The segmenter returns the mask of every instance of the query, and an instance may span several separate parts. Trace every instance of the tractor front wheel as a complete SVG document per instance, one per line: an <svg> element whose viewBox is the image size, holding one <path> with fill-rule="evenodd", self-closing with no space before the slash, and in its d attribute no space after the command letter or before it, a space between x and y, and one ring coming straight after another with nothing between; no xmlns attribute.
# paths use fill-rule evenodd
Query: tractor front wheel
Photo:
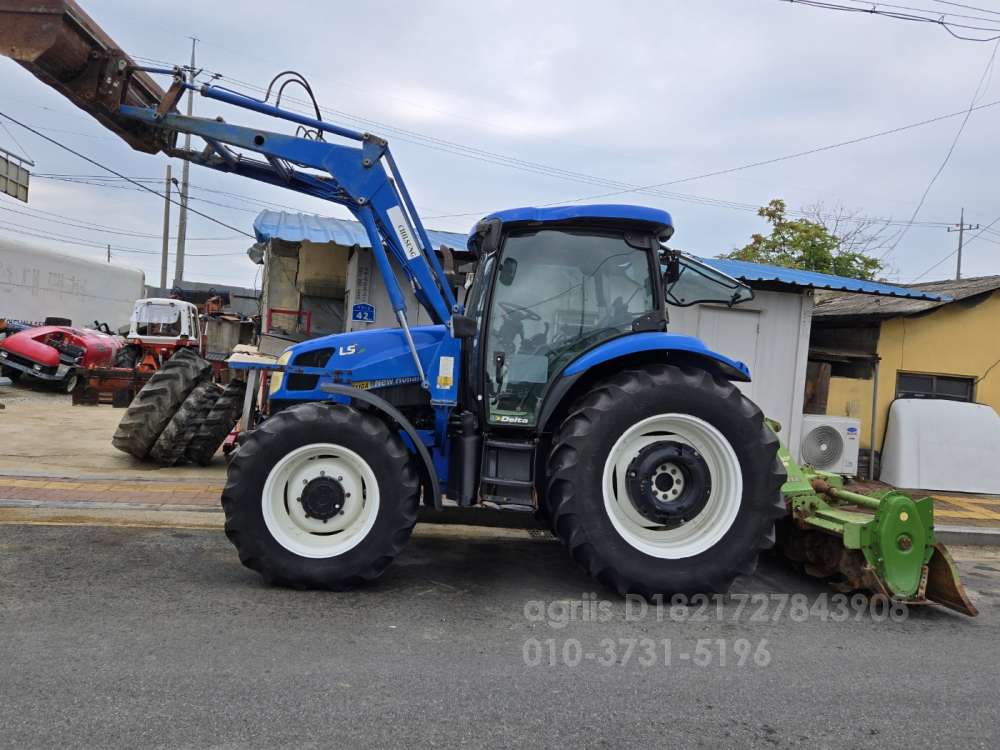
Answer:
<svg viewBox="0 0 1000 750"><path fill-rule="evenodd" d="M780 488L786 475L777 454L778 439L763 421L762 412L731 383L700 369L661 365L625 371L597 385L573 406L554 439L548 467L547 500L554 528L575 559L596 578L621 594L634 593L649 597L658 594L724 592L736 576L753 572L759 551L774 544L774 521L786 514Z"/></svg>
<svg viewBox="0 0 1000 750"><path fill-rule="evenodd" d="M272 416L247 435L232 456L222 497L227 536L238 550L242 564L260 573L269 583L297 588L347 589L377 578L403 548L416 522L421 484L411 456L400 437L377 417L344 404L309 403L294 405Z"/></svg>

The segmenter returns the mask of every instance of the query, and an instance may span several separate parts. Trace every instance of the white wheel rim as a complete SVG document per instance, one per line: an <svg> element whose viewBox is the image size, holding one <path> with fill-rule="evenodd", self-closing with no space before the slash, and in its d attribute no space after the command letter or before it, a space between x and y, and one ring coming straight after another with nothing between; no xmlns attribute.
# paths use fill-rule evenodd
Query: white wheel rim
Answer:
<svg viewBox="0 0 1000 750"><path fill-rule="evenodd" d="M668 559L679 559L695 556L709 549L719 542L732 525L739 511L742 497L742 474L738 458L728 440L711 424L689 414L669 413L647 418L633 425L622 434L610 451L603 471L603 490L606 512L617 532L628 544L653 557ZM629 499L626 483L627 467L645 446L666 440L690 445L706 463L711 479L711 490L705 506L697 516L675 528L664 528L641 516Z"/></svg>
<svg viewBox="0 0 1000 750"><path fill-rule="evenodd" d="M377 518L379 505L379 488L374 473L366 461L353 451L332 443L317 443L300 447L281 458L272 469L265 483L261 499L264 521L273 538L288 551L307 558L326 558L338 556L357 546L369 533ZM299 498L303 487L312 480L323 476L337 479L345 492L345 502L341 513L325 522L317 518L307 517Z"/></svg>

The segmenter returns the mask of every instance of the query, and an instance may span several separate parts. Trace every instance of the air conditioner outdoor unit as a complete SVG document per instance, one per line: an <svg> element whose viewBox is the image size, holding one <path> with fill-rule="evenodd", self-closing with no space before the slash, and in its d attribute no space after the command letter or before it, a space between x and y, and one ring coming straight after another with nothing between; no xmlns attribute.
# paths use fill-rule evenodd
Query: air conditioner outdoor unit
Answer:
<svg viewBox="0 0 1000 750"><path fill-rule="evenodd" d="M802 438L800 444L800 456L801 462L823 470L846 475L856 475L858 468L860 422L856 419L821 415L808 414L803 415Z"/></svg>

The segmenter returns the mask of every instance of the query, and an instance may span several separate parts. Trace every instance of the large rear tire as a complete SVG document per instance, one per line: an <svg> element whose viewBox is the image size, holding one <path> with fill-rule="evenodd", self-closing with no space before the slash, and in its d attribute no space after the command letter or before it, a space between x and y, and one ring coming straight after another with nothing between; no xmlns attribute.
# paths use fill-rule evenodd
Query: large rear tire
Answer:
<svg viewBox="0 0 1000 750"><path fill-rule="evenodd" d="M648 597L659 594L725 592L736 576L753 572L759 551L774 545L774 521L786 514L780 488L786 476L777 454L779 440L763 421L762 412L730 382L699 369L654 364L642 369L628 370L597 384L573 406L554 437L548 465L547 503L555 531L574 557L592 576L623 595L633 593Z"/></svg>
<svg viewBox="0 0 1000 750"><path fill-rule="evenodd" d="M195 387L168 423L150 450L149 457L164 466L172 466L180 460L198 428L219 398L223 390L220 386L208 380Z"/></svg>
<svg viewBox="0 0 1000 750"><path fill-rule="evenodd" d="M241 416L246 388L246 384L243 380L235 379L230 381L199 425L193 438L186 447L185 456L189 461L204 466L208 465Z"/></svg>
<svg viewBox="0 0 1000 750"><path fill-rule="evenodd" d="M112 439L115 447L140 459L145 458L163 430L192 390L210 374L210 363L192 351L185 349L174 354L161 368L153 374L129 405Z"/></svg>
<svg viewBox="0 0 1000 750"><path fill-rule="evenodd" d="M377 417L344 404L305 403L292 406L270 417L248 434L232 456L222 497L226 534L237 549L242 564L260 573L268 583L299 588L346 590L377 578L400 552L416 522L421 484L411 456L400 437Z"/></svg>

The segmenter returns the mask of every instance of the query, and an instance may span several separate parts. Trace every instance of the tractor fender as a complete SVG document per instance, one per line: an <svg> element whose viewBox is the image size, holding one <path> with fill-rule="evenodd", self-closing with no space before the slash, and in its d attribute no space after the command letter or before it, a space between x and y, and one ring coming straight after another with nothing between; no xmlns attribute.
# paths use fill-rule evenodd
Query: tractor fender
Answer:
<svg viewBox="0 0 1000 750"><path fill-rule="evenodd" d="M743 363L727 357L709 348L698 338L681 334L661 332L644 332L622 336L605 342L586 352L570 363L563 371L563 377L577 375L595 366L613 359L642 352L657 351L683 351L714 361L724 376L733 381L749 382L751 378L747 366Z"/></svg>
<svg viewBox="0 0 1000 750"><path fill-rule="evenodd" d="M670 352L683 353L688 361L694 360L714 369L731 381L747 382L751 380L749 369L744 363L732 359L709 348L698 338L681 334L662 332L645 332L625 335L605 342L585 352L567 365L551 385L545 396L538 420L539 427L544 427L567 395L586 373L601 365L618 360L624 361L644 353L660 353L668 363Z"/></svg>
<svg viewBox="0 0 1000 750"><path fill-rule="evenodd" d="M393 421L406 433L426 471L428 482L428 489L432 495L433 505L436 510L442 510L442 494L431 456L414 427L398 409L384 399L370 392L347 385L331 383L321 385L321 391L364 402L377 410Z"/></svg>

